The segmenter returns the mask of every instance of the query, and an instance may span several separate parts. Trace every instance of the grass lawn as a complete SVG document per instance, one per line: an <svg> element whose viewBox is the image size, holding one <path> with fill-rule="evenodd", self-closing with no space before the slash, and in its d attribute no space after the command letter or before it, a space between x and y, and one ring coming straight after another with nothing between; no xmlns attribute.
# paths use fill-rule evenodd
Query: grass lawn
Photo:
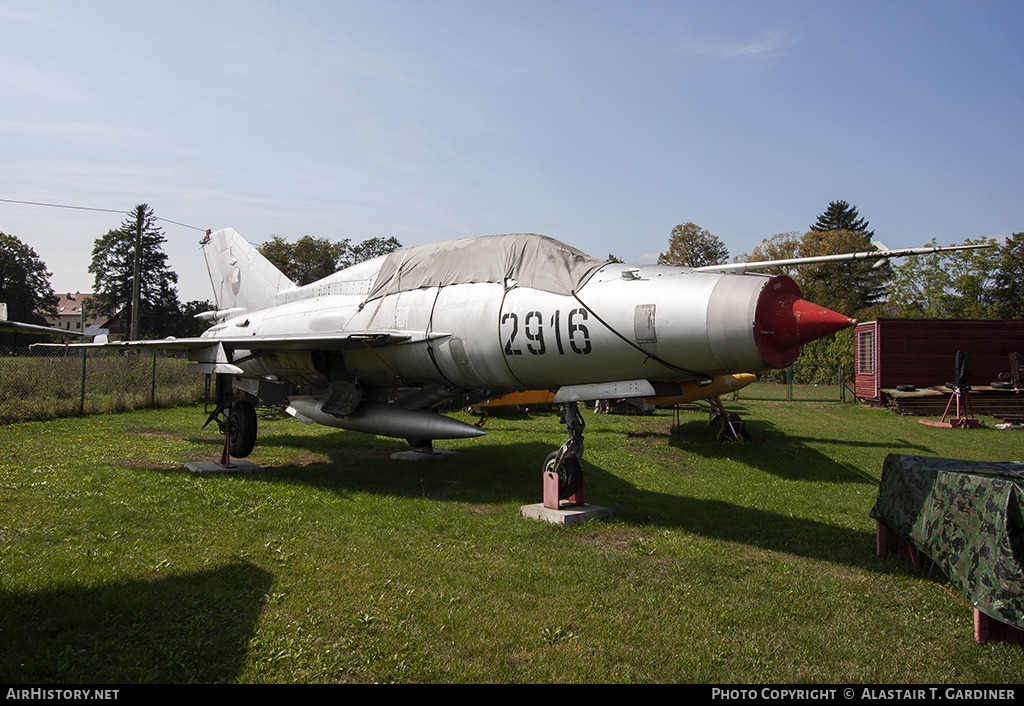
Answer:
<svg viewBox="0 0 1024 706"><path fill-rule="evenodd" d="M614 509L615 519L570 529L520 518L519 506L541 501L540 462L565 439L553 413L489 420L485 438L437 443L461 455L430 464L390 461L389 453L409 448L398 441L264 417L254 460L266 469L257 475L193 475L182 468L183 461L217 459L222 437L206 428L201 409L166 409L0 426L0 683L37 682L390 682L1019 683L1024 670L1024 647L973 641L972 614L939 573L875 555L874 521L870 518L885 455L891 452L979 460L1020 460L1022 433L992 429L936 429L885 411L845 405L749 402L727 405L747 420L754 442L718 445L703 413L683 412L675 435L673 413L631 417L585 413L587 500Z"/></svg>

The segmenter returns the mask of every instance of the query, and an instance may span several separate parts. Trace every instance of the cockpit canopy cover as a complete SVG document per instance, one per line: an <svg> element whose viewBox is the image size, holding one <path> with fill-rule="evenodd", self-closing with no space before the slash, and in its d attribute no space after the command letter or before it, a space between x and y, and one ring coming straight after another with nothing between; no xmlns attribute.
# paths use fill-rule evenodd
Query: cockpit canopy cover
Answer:
<svg viewBox="0 0 1024 706"><path fill-rule="evenodd" d="M513 281L520 286L566 295L578 290L606 263L550 237L534 234L507 234L452 240L401 249L387 256L366 301L398 292L421 288L483 282L500 283L510 287Z"/></svg>

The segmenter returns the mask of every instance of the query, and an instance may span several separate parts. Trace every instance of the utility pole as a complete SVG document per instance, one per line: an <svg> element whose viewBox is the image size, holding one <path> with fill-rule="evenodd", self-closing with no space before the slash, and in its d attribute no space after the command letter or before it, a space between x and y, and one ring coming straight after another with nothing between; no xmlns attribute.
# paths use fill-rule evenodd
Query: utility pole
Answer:
<svg viewBox="0 0 1024 706"><path fill-rule="evenodd" d="M140 204L136 209L136 237L134 261L133 278L132 313L129 339L134 341L140 339L140 302L141 294L140 269L141 247L142 231L144 216L144 206Z"/></svg>

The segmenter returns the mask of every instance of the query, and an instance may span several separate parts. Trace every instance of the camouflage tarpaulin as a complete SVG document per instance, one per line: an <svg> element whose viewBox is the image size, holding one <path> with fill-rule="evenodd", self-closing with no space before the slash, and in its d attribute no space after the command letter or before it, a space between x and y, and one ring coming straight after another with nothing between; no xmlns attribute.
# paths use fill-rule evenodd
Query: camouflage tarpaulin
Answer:
<svg viewBox="0 0 1024 706"><path fill-rule="evenodd" d="M1024 462L974 462L906 455L890 454L885 460L877 500L870 515L910 542L939 566L976 609L997 620L1024 629Z"/></svg>

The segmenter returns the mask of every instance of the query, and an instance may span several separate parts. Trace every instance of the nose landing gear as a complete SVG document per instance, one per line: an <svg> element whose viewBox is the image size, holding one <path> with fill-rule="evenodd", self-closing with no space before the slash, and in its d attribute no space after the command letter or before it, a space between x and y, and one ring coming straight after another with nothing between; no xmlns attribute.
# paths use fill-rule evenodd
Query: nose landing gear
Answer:
<svg viewBox="0 0 1024 706"><path fill-rule="evenodd" d="M570 437L560 448L546 457L542 469L544 481L544 506L553 509L560 509L562 500L567 500L569 505L584 505L583 492L584 476L580 460L583 453L583 432L585 425L576 402L564 403L558 413L559 421L565 425Z"/></svg>

